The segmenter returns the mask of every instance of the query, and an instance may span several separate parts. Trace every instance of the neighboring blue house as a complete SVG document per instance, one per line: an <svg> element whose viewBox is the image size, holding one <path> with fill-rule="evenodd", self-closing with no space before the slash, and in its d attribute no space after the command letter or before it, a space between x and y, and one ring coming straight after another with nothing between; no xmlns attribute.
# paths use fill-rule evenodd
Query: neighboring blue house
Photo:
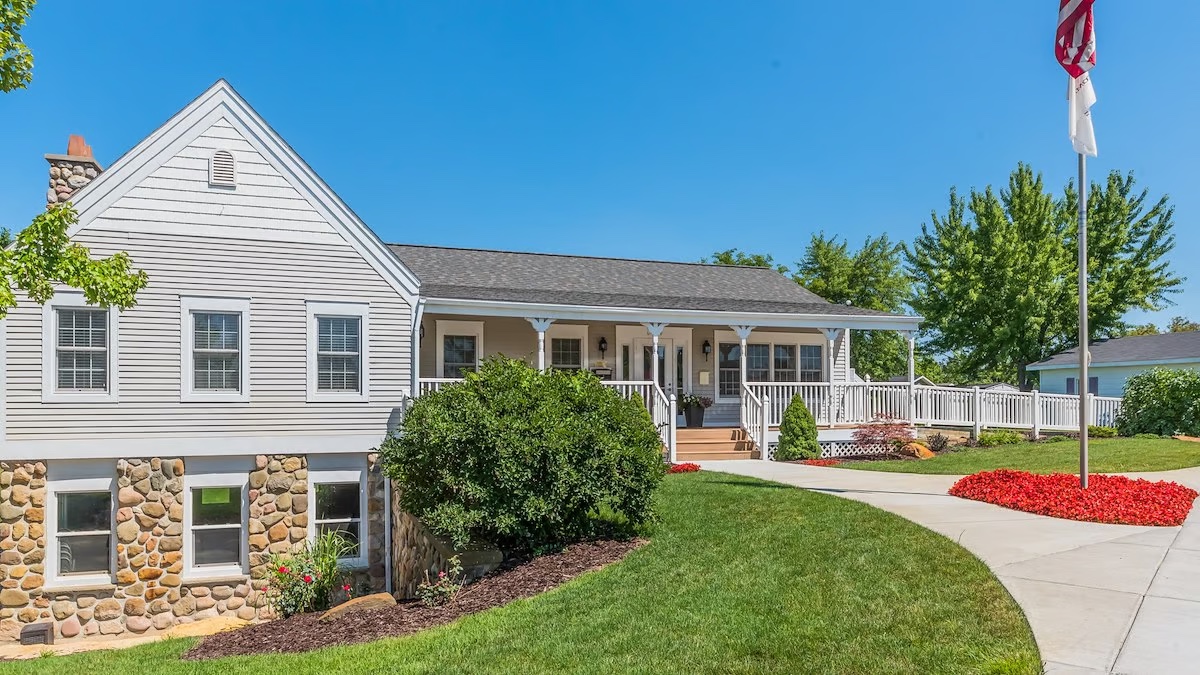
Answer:
<svg viewBox="0 0 1200 675"><path fill-rule="evenodd" d="M1090 346L1091 362L1089 373L1088 391L1099 396L1122 396L1126 380L1132 376L1155 367L1178 369L1200 369L1200 332L1180 332L1157 335L1131 336L1095 342ZM1078 393L1078 348L1060 353L1027 368L1039 373L1040 391L1047 393L1070 394Z"/></svg>

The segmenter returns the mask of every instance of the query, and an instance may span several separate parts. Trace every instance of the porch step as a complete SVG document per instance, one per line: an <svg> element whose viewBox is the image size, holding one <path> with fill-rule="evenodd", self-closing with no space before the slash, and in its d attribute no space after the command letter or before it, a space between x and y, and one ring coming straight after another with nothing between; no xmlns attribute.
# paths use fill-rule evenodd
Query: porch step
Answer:
<svg viewBox="0 0 1200 675"><path fill-rule="evenodd" d="M725 427L726 428L681 428L676 431L676 461L696 461L750 459L760 456L742 429Z"/></svg>

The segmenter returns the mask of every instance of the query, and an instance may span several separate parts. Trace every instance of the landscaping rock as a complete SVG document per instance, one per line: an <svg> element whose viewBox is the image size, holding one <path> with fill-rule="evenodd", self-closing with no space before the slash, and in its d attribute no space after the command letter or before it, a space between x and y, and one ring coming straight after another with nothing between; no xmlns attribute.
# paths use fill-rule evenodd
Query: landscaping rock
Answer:
<svg viewBox="0 0 1200 675"><path fill-rule="evenodd" d="M326 611L320 618L321 621L333 621L351 612L367 609L374 609L396 605L397 601L389 593L377 593L351 599Z"/></svg>

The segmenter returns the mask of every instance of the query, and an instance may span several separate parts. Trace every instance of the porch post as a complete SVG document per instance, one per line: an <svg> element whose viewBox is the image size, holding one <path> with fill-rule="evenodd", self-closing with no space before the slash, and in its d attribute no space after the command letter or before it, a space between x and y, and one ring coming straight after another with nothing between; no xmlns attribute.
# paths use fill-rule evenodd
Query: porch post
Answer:
<svg viewBox="0 0 1200 675"><path fill-rule="evenodd" d="M747 386L747 342L754 326L742 326L731 326L739 338L740 344L740 360L739 364L740 382L742 386ZM745 418L745 405L739 406L740 412L740 417L739 424L744 430L746 421ZM739 400L743 400L740 388L738 394ZM719 374L717 386L719 387Z"/></svg>
<svg viewBox="0 0 1200 675"><path fill-rule="evenodd" d="M660 337L663 331L668 324L664 322L643 323L652 337L652 354L651 358L652 364L652 380L656 385L659 381L659 361L658 354Z"/></svg>
<svg viewBox="0 0 1200 675"><path fill-rule="evenodd" d="M526 318L537 333L537 338L538 344L537 353L538 371L546 371L545 345L545 333L555 320L551 318Z"/></svg>
<svg viewBox="0 0 1200 675"><path fill-rule="evenodd" d="M827 358L827 375L828 389L826 405L826 423L831 426L835 423L834 414L834 390L833 385L835 362L835 342L842 330L843 329L830 329L821 329L827 340L826 352Z"/></svg>
<svg viewBox="0 0 1200 675"><path fill-rule="evenodd" d="M915 423L916 416L915 409L915 335L913 331L901 331L907 341L908 407L908 415L910 423Z"/></svg>

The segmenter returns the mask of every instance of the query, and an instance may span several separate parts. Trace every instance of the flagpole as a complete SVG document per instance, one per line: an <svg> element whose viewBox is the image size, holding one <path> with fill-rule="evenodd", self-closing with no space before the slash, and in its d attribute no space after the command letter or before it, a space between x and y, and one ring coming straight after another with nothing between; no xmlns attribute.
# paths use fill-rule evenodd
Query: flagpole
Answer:
<svg viewBox="0 0 1200 675"><path fill-rule="evenodd" d="M1089 388L1088 381L1089 351L1088 328L1088 306L1087 291L1088 287L1087 250L1087 217L1086 212L1087 200L1086 159L1084 154L1078 153L1079 190L1078 195L1078 277L1079 299L1079 355L1080 377L1078 381L1080 443L1079 448L1080 486L1085 490L1088 486L1088 424L1090 414L1088 396Z"/></svg>

